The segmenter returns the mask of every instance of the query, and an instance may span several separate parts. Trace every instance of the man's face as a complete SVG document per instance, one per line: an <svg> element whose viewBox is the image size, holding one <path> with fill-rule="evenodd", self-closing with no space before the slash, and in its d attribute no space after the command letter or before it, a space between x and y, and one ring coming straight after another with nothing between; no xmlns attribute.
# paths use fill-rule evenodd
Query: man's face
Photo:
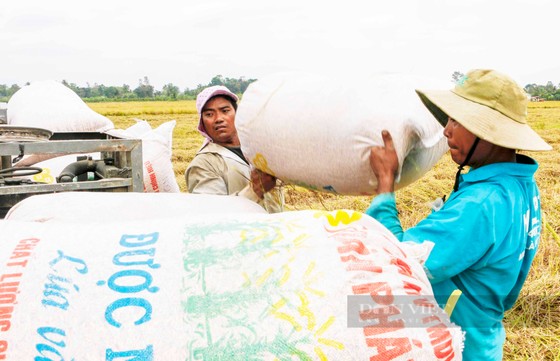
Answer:
<svg viewBox="0 0 560 361"><path fill-rule="evenodd" d="M444 135L446 136L450 151L451 156L454 162L460 165L466 158L476 138L476 136L470 132L465 128L458 122L452 118L449 118L446 126L444 130Z"/></svg>
<svg viewBox="0 0 560 361"><path fill-rule="evenodd" d="M458 122L450 117L444 131L450 151L451 156L454 162L460 165L464 162L470 150L474 143L476 136L464 127ZM489 158L492 154L493 150L498 147L482 139L481 138L472 156L467 165L475 168L488 163Z"/></svg>
<svg viewBox="0 0 560 361"><path fill-rule="evenodd" d="M207 133L213 140L217 144L224 146L239 146L240 144L235 126L235 109L232 104L226 97L216 96L208 101L202 109L202 118L203 124Z"/></svg>

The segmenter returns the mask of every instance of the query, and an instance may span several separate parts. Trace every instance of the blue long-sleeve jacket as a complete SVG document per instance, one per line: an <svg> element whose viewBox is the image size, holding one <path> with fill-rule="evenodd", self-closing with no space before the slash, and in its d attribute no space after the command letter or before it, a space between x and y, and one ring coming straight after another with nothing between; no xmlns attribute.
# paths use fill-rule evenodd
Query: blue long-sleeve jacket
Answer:
<svg viewBox="0 0 560 361"><path fill-rule="evenodd" d="M381 222L401 241L412 241L420 243L427 240L436 244L424 265L432 285L437 302L443 307L454 290L459 288L462 292L450 319L466 331L464 360L501 360L505 333L501 323L505 311L511 308L518 296L536 252L541 230L541 213L539 192L533 176L539 166L532 158L517 154L517 163L496 163L473 169L461 177L461 182L457 191L452 193L441 209L432 213L414 227L404 231L398 218L394 193L386 193L375 197L366 213Z"/></svg>

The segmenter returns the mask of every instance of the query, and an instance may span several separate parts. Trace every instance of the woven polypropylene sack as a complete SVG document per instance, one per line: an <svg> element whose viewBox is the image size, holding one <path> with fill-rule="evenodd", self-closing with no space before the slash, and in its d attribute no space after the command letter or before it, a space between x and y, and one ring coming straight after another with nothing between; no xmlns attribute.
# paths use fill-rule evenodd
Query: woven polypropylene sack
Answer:
<svg viewBox="0 0 560 361"><path fill-rule="evenodd" d="M22 222L11 219L0 221L0 298L2 314L0 321L0 357L11 360L50 359L116 360L121 359L154 360L279 360L295 359L318 360L461 360L462 333L436 303L422 266L408 255L388 231L371 218L360 213L340 210L331 212L300 211L277 214L208 214L169 218L150 218L134 221L112 221L92 219L88 222L64 223L50 221Z"/></svg>
<svg viewBox="0 0 560 361"><path fill-rule="evenodd" d="M112 121L106 117L94 111L72 90L58 81L50 80L36 81L19 89L9 100L8 124L21 126L42 128L55 132L102 132L114 128Z"/></svg>
<svg viewBox="0 0 560 361"><path fill-rule="evenodd" d="M107 132L109 134L118 137L128 139L142 139L143 173L144 192L165 193L180 193L180 188L176 179L171 160L172 154L172 137L176 122L175 120L165 122L153 129L147 121L143 120L137 120L137 123L126 129L114 129Z"/></svg>
<svg viewBox="0 0 560 361"><path fill-rule="evenodd" d="M415 92L415 88L436 87L435 82L429 79L399 74L390 74L367 77L359 81L344 80L307 74L282 73L263 78L251 84L243 95L236 117L236 125L244 154L256 167L285 181L316 190L342 194L373 195L378 184L369 164L370 147L383 144L381 133L383 129L389 130L392 135L399 160L399 176L396 188L401 188L417 180L429 170L448 149L443 129L423 105Z"/></svg>
<svg viewBox="0 0 560 361"><path fill-rule="evenodd" d="M77 223L86 223L90 221L105 222L119 222L165 218L170 218L187 215L207 215L220 216L227 213L267 213L260 205L244 197L182 193L168 193L112 192L95 192L82 191L78 192L66 192L35 195L25 198L13 206L6 215L6 219L19 221Z"/></svg>

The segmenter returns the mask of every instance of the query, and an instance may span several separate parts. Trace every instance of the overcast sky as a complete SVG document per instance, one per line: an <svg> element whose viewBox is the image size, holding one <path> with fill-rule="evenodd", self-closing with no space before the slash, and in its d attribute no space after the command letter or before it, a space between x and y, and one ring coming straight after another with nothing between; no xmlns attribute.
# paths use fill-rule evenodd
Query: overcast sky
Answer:
<svg viewBox="0 0 560 361"><path fill-rule="evenodd" d="M277 1L257 0L103 0L89 1L63 0L4 0L0 5L0 84L19 84L46 79L65 80L82 86L98 84L136 87L146 75L157 90L171 82L182 90L208 83L213 76L257 78L273 72L294 70L330 74L338 76L364 74L382 71L413 73L448 79L455 70L465 72L473 68L493 68L509 74L523 86L529 83L545 84L549 81L560 84L560 27L560 3L556 0L286 0Z"/></svg>

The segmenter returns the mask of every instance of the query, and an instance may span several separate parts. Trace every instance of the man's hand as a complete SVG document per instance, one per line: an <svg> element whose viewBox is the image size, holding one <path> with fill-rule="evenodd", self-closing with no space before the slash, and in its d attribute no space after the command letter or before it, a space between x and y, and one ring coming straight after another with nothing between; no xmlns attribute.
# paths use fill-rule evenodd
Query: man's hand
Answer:
<svg viewBox="0 0 560 361"><path fill-rule="evenodd" d="M377 191L378 194L392 192L394 192L394 184L396 175L398 171L399 163L391 135L387 130L383 130L382 135L384 146L375 146L371 148L370 155L370 166L377 179L378 184Z"/></svg>
<svg viewBox="0 0 560 361"><path fill-rule="evenodd" d="M273 189L276 185L276 177L269 174L261 171L255 168L253 168L250 175L251 179L251 186L253 190L257 195L261 199L263 199L265 193Z"/></svg>

